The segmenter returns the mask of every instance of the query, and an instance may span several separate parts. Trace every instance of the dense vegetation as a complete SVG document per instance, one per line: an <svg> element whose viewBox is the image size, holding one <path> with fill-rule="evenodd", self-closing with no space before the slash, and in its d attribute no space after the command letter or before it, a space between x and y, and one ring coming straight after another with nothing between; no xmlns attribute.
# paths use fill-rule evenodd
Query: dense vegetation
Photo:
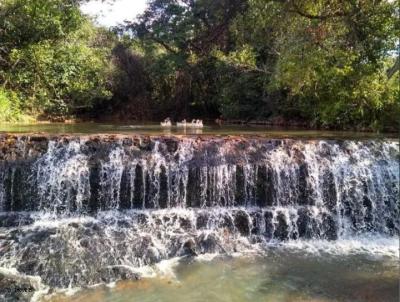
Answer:
<svg viewBox="0 0 400 302"><path fill-rule="evenodd" d="M269 120L273 122L301 122L309 126L344 129L350 128L395 129L400 115L399 60L395 50L398 46L399 26L395 1L363 0L339 1L303 0L151 0L146 11L135 20L110 30L96 27L79 9L80 0L1 0L0 8L0 119L4 121L28 120L38 118L62 120L74 116L145 120L158 120L170 115L174 119L198 117L245 120Z"/></svg>

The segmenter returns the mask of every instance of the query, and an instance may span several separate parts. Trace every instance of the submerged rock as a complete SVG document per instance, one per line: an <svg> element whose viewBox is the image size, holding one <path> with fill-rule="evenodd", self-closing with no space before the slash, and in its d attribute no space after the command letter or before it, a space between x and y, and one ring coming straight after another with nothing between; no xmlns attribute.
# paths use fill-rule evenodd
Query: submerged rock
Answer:
<svg viewBox="0 0 400 302"><path fill-rule="evenodd" d="M30 302L35 292L39 288L35 288L30 279L13 275L3 274L0 270L0 300L6 302L13 302L17 301L26 302Z"/></svg>

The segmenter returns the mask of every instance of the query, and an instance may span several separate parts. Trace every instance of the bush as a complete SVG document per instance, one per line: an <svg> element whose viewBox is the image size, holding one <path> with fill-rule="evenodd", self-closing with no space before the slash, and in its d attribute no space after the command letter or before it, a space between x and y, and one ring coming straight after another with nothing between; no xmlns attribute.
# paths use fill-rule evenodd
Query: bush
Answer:
<svg viewBox="0 0 400 302"><path fill-rule="evenodd" d="M10 92L0 88L0 122L29 122L34 120L32 117L22 114L20 107L20 101L16 94L17 93Z"/></svg>

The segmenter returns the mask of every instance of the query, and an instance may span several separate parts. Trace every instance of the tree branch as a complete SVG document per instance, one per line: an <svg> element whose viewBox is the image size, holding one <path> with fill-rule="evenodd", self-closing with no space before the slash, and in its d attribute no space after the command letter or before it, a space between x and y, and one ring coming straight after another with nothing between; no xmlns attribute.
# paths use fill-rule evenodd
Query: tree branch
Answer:
<svg viewBox="0 0 400 302"><path fill-rule="evenodd" d="M347 16L347 14L343 12L339 11L334 12L334 13L323 15L315 15L304 12L294 3L292 1L291 6L294 8L288 10L289 12L296 13L301 16L309 19L320 20L324 20L332 18L342 17Z"/></svg>
<svg viewBox="0 0 400 302"><path fill-rule="evenodd" d="M394 74L398 71L399 71L400 67L400 57L398 56L395 63L392 67L388 69L386 73L387 73L388 80L389 79L391 79Z"/></svg>
<svg viewBox="0 0 400 302"><path fill-rule="evenodd" d="M164 47L166 50L174 54L175 54L179 53L165 42L158 38L152 35L149 35L149 39L150 39Z"/></svg>

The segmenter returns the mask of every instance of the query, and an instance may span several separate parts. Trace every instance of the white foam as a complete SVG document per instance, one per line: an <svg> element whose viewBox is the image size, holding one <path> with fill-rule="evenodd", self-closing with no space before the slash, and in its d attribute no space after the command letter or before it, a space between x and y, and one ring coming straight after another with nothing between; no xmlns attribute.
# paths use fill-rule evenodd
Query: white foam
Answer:
<svg viewBox="0 0 400 302"><path fill-rule="evenodd" d="M396 259L399 257L399 239L396 237L390 237L365 235L363 236L357 236L350 238L339 239L335 241L321 240L293 240L283 243L282 242L276 243L276 246L282 247L283 249L296 250L300 251L305 254L320 255L324 255L328 254L340 256L341 255L345 256L352 255L362 254L374 257L388 257Z"/></svg>
<svg viewBox="0 0 400 302"><path fill-rule="evenodd" d="M157 276L160 276L165 278L176 279L175 270L181 258L179 257L175 257L170 259L161 261L155 265Z"/></svg>
<svg viewBox="0 0 400 302"><path fill-rule="evenodd" d="M46 214L42 214L40 215L40 219L36 219L33 224L28 226L28 228L34 228L38 227L49 228L57 228L63 225L66 225L70 223L75 223L82 224L84 223L96 221L97 220L93 217L87 216L69 217L65 217L61 218L52 214L48 213Z"/></svg>

